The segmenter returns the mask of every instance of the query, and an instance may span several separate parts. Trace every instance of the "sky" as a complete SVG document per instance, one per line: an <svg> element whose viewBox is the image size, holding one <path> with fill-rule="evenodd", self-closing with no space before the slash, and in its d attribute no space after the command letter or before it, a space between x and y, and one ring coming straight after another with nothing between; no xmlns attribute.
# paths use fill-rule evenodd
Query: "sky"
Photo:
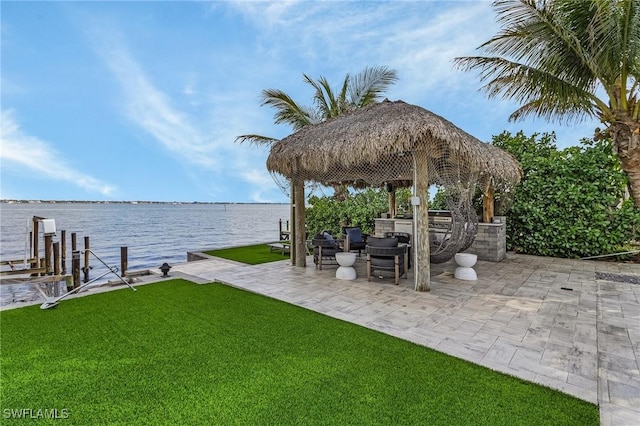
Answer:
<svg viewBox="0 0 640 426"><path fill-rule="evenodd" d="M199 202L288 202L288 197L277 185L265 167L269 147L234 143L238 135L257 134L283 139L293 131L288 125L274 123L274 109L259 104L262 89L281 89L302 105L312 105L313 89L303 81L303 73L315 79L324 76L336 89L347 74L356 74L366 67L385 66L397 71L399 79L386 93L387 98L421 106L439 115L486 143L502 131L533 133L556 132L558 147L572 146L593 135L596 121L565 125L532 119L511 123L507 116L517 108L516 103L487 98L475 73L454 69L454 57L478 55L477 47L500 31L489 1L287 1L9 1L0 1L0 108L0 199Z"/></svg>

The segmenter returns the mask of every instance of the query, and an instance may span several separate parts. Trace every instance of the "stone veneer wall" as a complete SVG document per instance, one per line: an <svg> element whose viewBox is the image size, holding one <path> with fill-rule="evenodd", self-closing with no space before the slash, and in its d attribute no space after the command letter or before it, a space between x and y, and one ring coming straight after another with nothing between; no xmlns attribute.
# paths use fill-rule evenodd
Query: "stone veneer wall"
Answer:
<svg viewBox="0 0 640 426"><path fill-rule="evenodd" d="M476 254L479 260L484 260L488 261L499 262L506 258L506 217L502 216L496 216L493 220L500 220L500 223L479 223L477 235L475 240L471 247L464 252Z"/></svg>
<svg viewBox="0 0 640 426"><path fill-rule="evenodd" d="M375 219L375 225L374 236L379 237L383 237L386 232L395 232L395 221L392 219Z"/></svg>
<svg viewBox="0 0 640 426"><path fill-rule="evenodd" d="M474 242L470 248L464 252L476 254L480 260L499 262L506 258L506 216L495 216L493 220L499 220L501 223L478 223L478 231ZM394 231L395 223L394 219L375 219L375 236L382 237L385 232Z"/></svg>

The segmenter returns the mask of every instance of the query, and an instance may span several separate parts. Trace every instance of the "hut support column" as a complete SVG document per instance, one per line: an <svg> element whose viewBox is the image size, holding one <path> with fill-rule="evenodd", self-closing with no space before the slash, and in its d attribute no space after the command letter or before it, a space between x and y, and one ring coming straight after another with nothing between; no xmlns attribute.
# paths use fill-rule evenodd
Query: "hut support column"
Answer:
<svg viewBox="0 0 640 426"><path fill-rule="evenodd" d="M294 180L290 178L289 182L290 192L290 223L292 224L288 231L290 231L288 236L289 240L290 248L290 261L292 266L296 265L295 258L296 260L295 243L296 229L295 218L296 214L295 201L295 193Z"/></svg>
<svg viewBox="0 0 640 426"><path fill-rule="evenodd" d="M494 198L495 200L494 190L493 186L491 182L489 182L484 192L483 197L483 214L482 221L485 223L490 223L494 215Z"/></svg>
<svg viewBox="0 0 640 426"><path fill-rule="evenodd" d="M394 187L390 184L389 183L387 187L388 193L388 197L389 213L391 218L395 218L396 216L396 191Z"/></svg>
<svg viewBox="0 0 640 426"><path fill-rule="evenodd" d="M414 213L415 231L414 238L412 242L413 249L416 254L415 269L414 273L415 281L415 290L425 292L430 290L430 265L429 234L428 211L428 173L427 154L419 150L414 153L414 185L415 195L419 197L420 201L419 205L414 206L415 214Z"/></svg>
<svg viewBox="0 0 640 426"><path fill-rule="evenodd" d="M294 265L300 267L306 267L306 241L305 218L305 205L304 180L298 178L292 180L292 189L294 201L294 217L292 230L293 232L292 238L296 241L293 241L292 252L295 252L294 257Z"/></svg>

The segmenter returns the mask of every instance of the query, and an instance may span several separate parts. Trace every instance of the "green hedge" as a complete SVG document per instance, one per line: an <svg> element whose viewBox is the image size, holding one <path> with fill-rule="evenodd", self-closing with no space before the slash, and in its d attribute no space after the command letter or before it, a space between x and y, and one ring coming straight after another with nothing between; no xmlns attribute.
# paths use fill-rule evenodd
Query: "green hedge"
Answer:
<svg viewBox="0 0 640 426"><path fill-rule="evenodd" d="M507 215L507 248L523 253L561 257L582 257L613 253L628 250L633 242L637 241L640 228L640 211L633 207L631 200L622 201L627 183L627 178L613 154L609 141L582 140L580 145L558 150L555 144L555 134L545 134L526 137L521 131L514 136L505 132L493 138L493 144L510 152L520 161L524 172L524 177L513 195L513 204Z"/></svg>
<svg viewBox="0 0 640 426"><path fill-rule="evenodd" d="M307 228L311 235L327 230L334 235L340 235L342 224L353 226L360 226L365 233L372 234L375 228L375 218L379 218L382 212L388 212L388 192L383 189L368 189L349 194L347 198L343 200L337 199L331 196L312 196L307 200L310 207L306 211L306 218ZM409 194L409 189L398 190L397 197L400 205L408 204Z"/></svg>

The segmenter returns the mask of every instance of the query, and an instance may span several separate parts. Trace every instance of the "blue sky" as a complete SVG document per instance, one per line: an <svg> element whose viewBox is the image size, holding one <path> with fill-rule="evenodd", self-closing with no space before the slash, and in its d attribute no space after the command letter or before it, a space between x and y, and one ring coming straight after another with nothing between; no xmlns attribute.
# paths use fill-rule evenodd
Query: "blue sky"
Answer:
<svg viewBox="0 0 640 426"><path fill-rule="evenodd" d="M288 202L287 196L279 189L265 168L268 148L234 143L236 136L255 133L280 138L292 133L290 127L273 124L274 110L259 105L261 89L281 88L301 104L311 104L312 89L301 80L303 72L314 78L324 76L337 87L347 73L355 74L368 66L387 66L398 71L399 80L388 92L388 98L422 106L442 116L485 142L503 131L556 132L559 147L577 144L582 137L592 137L595 121L567 127L534 119L510 124L506 117L517 107L513 103L486 98L475 75L453 69L452 59L477 53L475 49L499 30L489 1L417 1L323 2L301 1L257 2L235 1L162 2L158 1L25 2L1 1L1 194L2 199L199 201L204 202Z"/></svg>

